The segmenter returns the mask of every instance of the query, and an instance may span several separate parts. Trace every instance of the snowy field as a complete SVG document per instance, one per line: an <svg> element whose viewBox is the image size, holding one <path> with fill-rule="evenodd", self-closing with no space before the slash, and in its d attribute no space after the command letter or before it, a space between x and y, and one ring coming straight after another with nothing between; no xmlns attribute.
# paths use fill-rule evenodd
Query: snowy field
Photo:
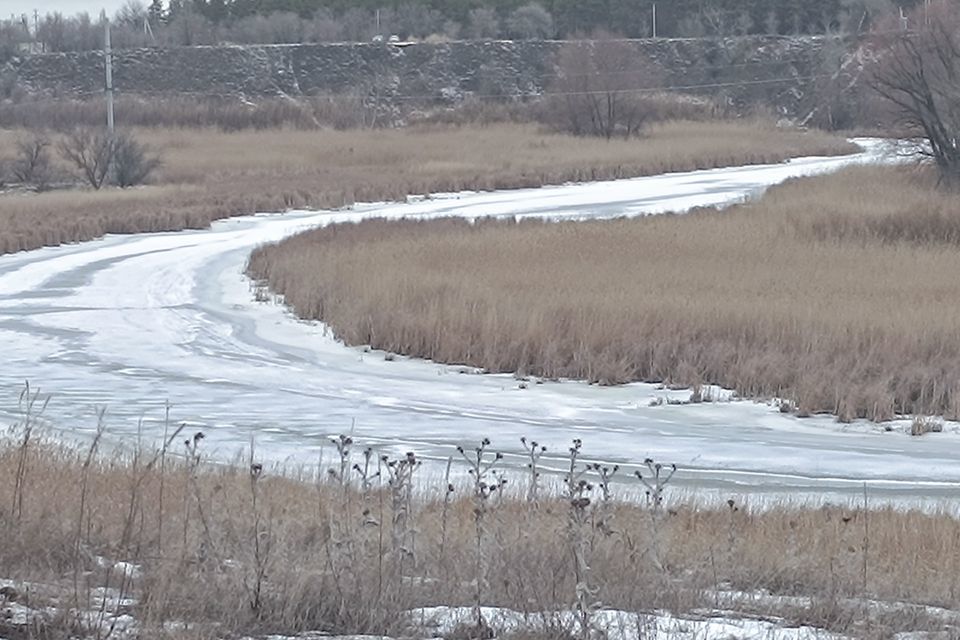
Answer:
<svg viewBox="0 0 960 640"><path fill-rule="evenodd" d="M172 420L206 432L208 452L228 458L255 439L260 457L315 465L331 435L352 432L357 440L395 451L413 450L426 459L445 460L457 444L469 445L486 436L514 462L524 435L561 452L573 438L583 438L586 459L635 464L648 457L679 464L678 486L724 496L738 492L855 500L866 481L877 498L939 501L951 497L960 478L960 439L949 424L944 433L911 439L897 423L891 432L873 424L839 425L828 417L803 420L780 414L774 405L730 400L721 392L717 403L671 404L689 398L689 391L667 391L644 383L605 389L577 382L523 383L506 375L482 375L467 368L401 359L338 344L320 325L298 322L279 305L259 302L242 271L250 249L308 228L375 217L502 216L580 219L650 214L738 202L788 178L832 171L851 162L878 161L885 153L877 142L864 141L865 152L846 158L807 158L780 164L674 174L621 181L506 192L454 194L414 199L404 204L370 204L334 212L296 212L228 219L202 231L107 237L103 240L0 257L0 339L5 356L0 378L6 422L15 421L16 398L25 379L53 396L45 416L53 427L84 438L95 430L95 406L107 406L108 442L131 442L140 428L147 439L162 434L165 402L170 401Z"/></svg>

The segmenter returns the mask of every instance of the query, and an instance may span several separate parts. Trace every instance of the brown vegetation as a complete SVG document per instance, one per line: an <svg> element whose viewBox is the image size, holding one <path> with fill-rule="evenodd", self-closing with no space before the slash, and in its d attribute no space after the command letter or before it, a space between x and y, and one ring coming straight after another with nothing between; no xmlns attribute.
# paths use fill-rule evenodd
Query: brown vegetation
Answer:
<svg viewBox="0 0 960 640"><path fill-rule="evenodd" d="M960 221L954 193L937 191L932 172L900 168L851 168L835 175L795 181L771 190L761 200L727 210L616 221L551 223L496 221L370 222L312 231L254 252L249 267L303 317L325 320L348 344L370 344L388 351L483 367L491 371L579 378L607 384L639 380L695 385L714 382L751 397L784 397L802 414L829 412L846 421L860 416L882 421L904 412L960 418L960 284L954 274L960 271Z"/></svg>
<svg viewBox="0 0 960 640"><path fill-rule="evenodd" d="M532 477L522 470L509 478L518 488L504 496L498 476L479 467L488 484L428 482L412 454L388 461L342 437L320 469L281 469L262 465L252 450L246 462L224 465L205 460L202 435L167 430L168 447L108 454L45 443L25 419L0 445L0 536L0 577L14 580L14 587L0 592L0 611L12 601L41 612L27 626L0 618L0 632L9 637L73 637L86 625L90 637L110 637L118 613L131 614L140 628L139 636L228 637L235 633L323 631L404 634L412 621L401 612L421 605L498 605L531 614L574 608L584 586L601 606L629 612L736 610L873 638L899 631L946 628L951 614L917 606L921 604L956 609L960 554L960 522L945 514L851 507L750 506L739 501L717 506L616 498L641 495L642 484L622 470L582 464L584 453L575 443L572 483L540 481L540 492L525 491ZM120 608L95 599L100 587L112 588L112 599L132 598ZM91 607L99 614L83 622L68 611ZM640 467L657 497L653 463ZM488 445L481 445L483 462L499 466ZM477 460L476 452L468 447L463 458ZM757 597L764 590L786 599ZM574 625L563 634L583 636Z"/></svg>
<svg viewBox="0 0 960 640"><path fill-rule="evenodd" d="M280 211L296 207L333 208L356 202L403 199L410 194L463 190L515 188L570 181L620 178L668 171L774 161L797 155L845 153L852 145L827 134L781 130L752 122L708 123L667 123L653 129L647 139L628 141L581 140L568 136L541 133L534 125L497 125L486 127L418 127L394 130L304 131L271 130L225 133L207 129L145 129L136 131L136 138L161 154L163 164L156 172L152 186L133 190L65 191L0 194L0 253L97 238L106 233L123 233L200 228L219 218L261 211ZM0 132L0 165L14 157L21 132Z"/></svg>
<svg viewBox="0 0 960 640"><path fill-rule="evenodd" d="M118 96L115 107L117 121L127 127L188 128L214 127L227 131L249 129L270 129L283 127L306 130L327 127L341 129L370 125L372 104L366 104L360 95L343 94L336 96L301 97L297 99L263 98L254 103L237 98L154 96ZM77 127L94 127L103 125L105 116L103 100L100 95L92 99L42 98L0 102L0 128L17 128L67 130Z"/></svg>
<svg viewBox="0 0 960 640"><path fill-rule="evenodd" d="M665 91L650 91L645 88L657 86L655 73L638 71L626 77L630 83L582 81L584 70L575 68L553 91L558 95L524 99L489 96L467 96L454 103L429 99L396 101L379 94L377 82L345 93L293 98L259 98L254 102L236 97L119 96L115 103L116 119L128 128L216 128L224 131L257 130L286 128L302 130L367 128L417 124L441 124L480 125L498 123L541 123L550 127L567 126L560 114L569 97L574 105L582 104L582 91L628 92L621 104L641 109L647 121L722 119L738 113L719 99ZM102 126L105 118L102 96L80 99L26 98L22 100L0 101L0 128L64 131ZM592 74L597 63L589 60L586 69ZM605 64L619 63L606 56L598 62ZM766 113L765 108L759 105L755 113Z"/></svg>

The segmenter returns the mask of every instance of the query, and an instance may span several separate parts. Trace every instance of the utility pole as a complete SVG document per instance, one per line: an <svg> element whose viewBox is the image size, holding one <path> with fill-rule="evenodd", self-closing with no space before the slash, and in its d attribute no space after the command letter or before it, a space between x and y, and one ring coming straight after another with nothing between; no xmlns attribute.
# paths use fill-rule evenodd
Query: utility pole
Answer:
<svg viewBox="0 0 960 640"><path fill-rule="evenodd" d="M111 27L105 12L101 14L105 27L104 42L105 70L105 88L107 107L107 122L108 134L112 137L114 130L114 95L112 71Z"/></svg>
<svg viewBox="0 0 960 640"><path fill-rule="evenodd" d="M151 26L148 17L145 17L143 23L144 34L149 37L151 42L155 44L156 40Z"/></svg>
<svg viewBox="0 0 960 640"><path fill-rule="evenodd" d="M655 40L657 37L657 9L655 1L652 5L652 36Z"/></svg>
<svg viewBox="0 0 960 640"><path fill-rule="evenodd" d="M33 14L34 27L33 38L35 43L40 45L40 52L45 52L45 44L40 40L39 23L39 11L36 9L34 9Z"/></svg>

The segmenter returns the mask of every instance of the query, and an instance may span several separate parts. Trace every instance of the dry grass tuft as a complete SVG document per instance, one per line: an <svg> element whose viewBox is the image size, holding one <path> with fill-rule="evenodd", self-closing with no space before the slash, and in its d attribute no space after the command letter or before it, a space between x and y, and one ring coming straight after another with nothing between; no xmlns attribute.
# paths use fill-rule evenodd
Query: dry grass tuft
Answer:
<svg viewBox="0 0 960 640"><path fill-rule="evenodd" d="M545 487L536 502L513 494L484 498L482 536L477 537L477 499L466 490L431 484L413 473L410 493L386 482L388 463L362 453L359 445L331 470L263 468L251 452L248 462L225 465L205 461L202 440L187 432L174 436L167 451L145 449L107 455L25 438L21 428L0 444L0 487L23 489L3 492L0 507L0 569L25 592L12 595L34 606L85 607L102 587L135 601L122 607L138 621L140 636L229 637L234 633L325 631L340 633L401 634L410 630L401 612L422 605L471 605L482 583L482 605L501 606L532 614L570 608L578 592L572 544L589 564L590 598L623 611L731 609L807 622L840 632L857 633L866 598L879 600L878 611L904 612L912 602L956 608L960 552L960 522L949 515L886 509L731 505L708 507L689 502L664 508L632 502L604 498L599 488L584 505ZM943 627L948 623L927 611L929 620L891 615L882 625L885 632ZM38 623L39 636L58 638L73 620L53 617ZM31 633L0 619L0 631L15 638ZM793 599L733 596L735 590L768 592ZM595 484L599 476L578 461L576 471ZM359 471L372 458L370 470L383 473L364 482ZM105 638L113 622L108 615L95 634ZM577 541L572 540L571 517L580 512ZM559 638L577 630L556 628Z"/></svg>
<svg viewBox="0 0 960 640"><path fill-rule="evenodd" d="M943 423L936 419L923 416L918 416L911 422L910 431L910 435L915 436L921 436L930 433L939 433L943 431Z"/></svg>
<svg viewBox="0 0 960 640"><path fill-rule="evenodd" d="M960 270L960 217L955 194L935 189L935 179L923 171L898 168L852 168L836 175L800 180L772 189L762 200L726 210L615 221L558 223L487 221L472 225L460 220L376 222L313 231L258 250L251 258L250 274L269 283L302 317L325 320L344 341L452 363L467 363L493 371L576 378L607 384L639 380L687 385L720 384L748 396L783 397L801 415L828 411L845 421L862 417L881 421L906 412L960 418Z"/></svg>
<svg viewBox="0 0 960 640"><path fill-rule="evenodd" d="M90 239L109 233L125 233L199 228L226 216L294 208L332 208L356 202L402 199L411 194L479 189L505 189L575 181L618 178L677 170L782 160L791 156L842 153L852 150L847 143L828 134L787 131L751 122L673 123L662 125L643 140L608 142L541 133L531 125L495 125L487 127L424 127L394 130L308 131L269 130L228 133L207 129L146 129L135 132L138 139L161 152L163 163L152 186L128 191L112 190L95 193L79 190L0 194L0 254ZM0 132L0 164L13 156L20 131Z"/></svg>

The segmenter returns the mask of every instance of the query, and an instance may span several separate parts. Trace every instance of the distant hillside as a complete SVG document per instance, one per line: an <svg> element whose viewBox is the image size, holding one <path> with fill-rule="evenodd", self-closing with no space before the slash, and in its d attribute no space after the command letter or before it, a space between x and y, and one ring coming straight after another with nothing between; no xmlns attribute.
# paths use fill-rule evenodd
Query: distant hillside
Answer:
<svg viewBox="0 0 960 640"><path fill-rule="evenodd" d="M562 41L467 41L446 43L262 45L124 49L114 55L114 81L119 94L233 96L249 99L270 96L301 97L349 92L374 93L387 100L455 102L467 96L520 97L542 94L555 72L553 61ZM640 62L654 61L663 72L658 82L664 90L712 96L737 110L764 105L782 117L803 118L817 106L813 91L837 73L849 47L847 42L838 38L761 36L736 38L629 40ZM14 58L0 69L8 95L43 97L86 97L103 93L103 53L89 52L30 55Z"/></svg>

